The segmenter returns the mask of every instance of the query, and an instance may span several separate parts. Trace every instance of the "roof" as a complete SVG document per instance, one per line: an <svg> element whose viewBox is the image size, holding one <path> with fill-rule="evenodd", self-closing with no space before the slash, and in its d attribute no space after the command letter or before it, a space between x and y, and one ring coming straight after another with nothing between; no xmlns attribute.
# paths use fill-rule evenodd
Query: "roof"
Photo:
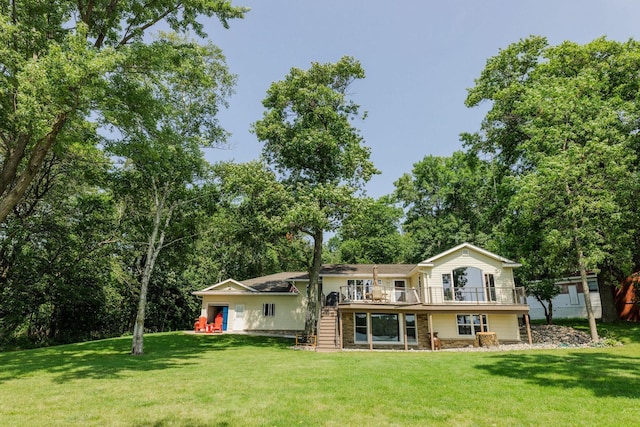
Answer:
<svg viewBox="0 0 640 427"><path fill-rule="evenodd" d="M193 294L200 295L222 292L223 285L235 284L239 289L234 292L246 294L275 293L297 293L298 291L293 284L294 282L309 281L309 274L306 272L282 272L265 276L239 281L232 279L228 279L196 292ZM407 277L416 266L412 264L328 264L322 266L320 276L336 276L369 277L373 277L373 268L377 267L377 273L378 277Z"/></svg>
<svg viewBox="0 0 640 427"><path fill-rule="evenodd" d="M504 267L519 267L522 265L506 258L481 248L466 242L439 254L425 260L419 263L418 265L424 267L433 266L434 262L439 259L451 254L459 250L464 249L469 249L486 256L502 262Z"/></svg>
<svg viewBox="0 0 640 427"><path fill-rule="evenodd" d="M348 277L371 278L376 267L378 277L409 277L419 267L432 267L435 261L461 249L469 249L502 262L504 267L517 267L521 265L508 259L468 243L464 243L428 259L417 265L413 264L327 264L323 265L320 273L320 277ZM283 272L240 281L232 279L227 279L193 294L200 295L231 291L237 293L257 295L263 293L282 293L297 294L299 290L295 287L294 282L309 282L309 276L308 272ZM231 289L230 285L234 285L236 289ZM227 289L222 288L227 283Z"/></svg>
<svg viewBox="0 0 640 427"><path fill-rule="evenodd" d="M411 271L415 268L415 264L328 264L323 266L320 275L323 276L372 276L374 267L377 267L377 274L379 277L390 276L408 276Z"/></svg>
<svg viewBox="0 0 640 427"><path fill-rule="evenodd" d="M298 294L298 289L292 283L296 281L308 281L308 274L305 272L283 272L242 281L238 281L233 279L227 279L199 291L193 292L196 295L203 295L219 293L220 292L229 293L232 283L238 288L231 292L237 293L248 294L275 293ZM227 285L226 289L223 285Z"/></svg>
<svg viewBox="0 0 640 427"><path fill-rule="evenodd" d="M241 282L243 284L259 292L291 292L290 286L293 281L308 281L309 277L306 272L283 272L266 276L245 280Z"/></svg>

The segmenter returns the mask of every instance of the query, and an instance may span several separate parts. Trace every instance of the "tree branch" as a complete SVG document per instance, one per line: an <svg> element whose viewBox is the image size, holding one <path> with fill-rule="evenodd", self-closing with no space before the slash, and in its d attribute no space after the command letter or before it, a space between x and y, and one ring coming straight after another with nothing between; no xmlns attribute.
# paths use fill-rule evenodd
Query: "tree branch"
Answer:
<svg viewBox="0 0 640 427"><path fill-rule="evenodd" d="M58 135L67 121L69 112L65 111L57 115L54 120L51 131L42 138L38 140L32 152L28 163L15 185L0 202L0 223L4 222L9 214L24 195L36 174L40 168L47 154L56 141Z"/></svg>

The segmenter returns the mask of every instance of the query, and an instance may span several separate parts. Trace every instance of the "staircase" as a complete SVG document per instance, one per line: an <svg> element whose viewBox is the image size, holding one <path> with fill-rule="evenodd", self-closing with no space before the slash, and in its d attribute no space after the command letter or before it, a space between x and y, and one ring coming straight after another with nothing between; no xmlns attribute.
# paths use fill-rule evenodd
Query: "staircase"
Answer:
<svg viewBox="0 0 640 427"><path fill-rule="evenodd" d="M321 317L318 326L318 334L316 347L316 351L321 352L332 352L339 351L340 347L338 343L339 341L337 323L338 316L337 313L337 307L324 307L321 312Z"/></svg>

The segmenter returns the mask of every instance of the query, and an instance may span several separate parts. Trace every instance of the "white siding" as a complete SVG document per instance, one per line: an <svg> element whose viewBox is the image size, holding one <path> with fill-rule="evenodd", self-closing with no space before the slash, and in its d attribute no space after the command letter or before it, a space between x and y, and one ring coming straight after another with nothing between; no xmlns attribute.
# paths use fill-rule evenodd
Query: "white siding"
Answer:
<svg viewBox="0 0 640 427"><path fill-rule="evenodd" d="M518 322L517 316L513 314L495 314L487 313L488 330L496 333L498 340L504 340L511 341L520 340ZM456 315L459 314L481 314L481 313L470 311L462 311L459 313L433 314L433 330L438 333L438 337L442 339L473 339L475 336L463 335L458 334L457 320Z"/></svg>
<svg viewBox="0 0 640 427"><path fill-rule="evenodd" d="M512 299L510 291L499 288L514 287L513 270L511 267L503 267L502 261L496 259L477 252L472 249L461 249L436 260L433 267L429 267L423 268L426 279L427 287L427 294L431 296L431 302L435 303L439 303L443 302L443 294L442 292L443 282L442 278L444 274L450 274L453 282L453 270L462 267L473 267L480 270L480 284L484 286L484 274L493 274L496 288L496 298L498 302L506 302ZM467 251L468 255L463 255L463 250Z"/></svg>
<svg viewBox="0 0 640 427"><path fill-rule="evenodd" d="M574 305L570 303L570 299L568 294L560 294L553 299L553 318L587 318L585 302L583 293L578 293L578 304ZM545 319L544 310L542 306L535 297L529 296L526 300L530 307L530 315L531 319ZM591 291L590 297L595 317L602 318L602 306L600 296L597 291Z"/></svg>
<svg viewBox="0 0 640 427"><path fill-rule="evenodd" d="M234 331L235 308L236 304L243 304L245 308L244 317L244 330L256 330L260 331L279 330L304 330L306 315L306 285L296 284L301 294L295 295L270 295L266 294L256 295L241 295L235 294L204 295L202 303L202 315L206 317L208 305L223 306L228 306L227 331ZM263 303L275 303L275 317L263 316Z"/></svg>

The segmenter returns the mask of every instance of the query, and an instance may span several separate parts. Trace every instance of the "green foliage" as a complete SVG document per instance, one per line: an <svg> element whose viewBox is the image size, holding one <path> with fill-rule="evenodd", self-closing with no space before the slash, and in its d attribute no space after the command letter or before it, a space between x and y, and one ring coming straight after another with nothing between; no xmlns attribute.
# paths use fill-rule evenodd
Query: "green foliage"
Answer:
<svg viewBox="0 0 640 427"><path fill-rule="evenodd" d="M328 246L331 253L327 255L328 261L334 263L372 263L377 264L401 262L403 258L406 244L405 239L399 232L399 226L403 213L402 209L394 206L389 197L383 197L377 200L369 198L361 198L351 209L350 213L345 217L337 234L329 241Z"/></svg>
<svg viewBox="0 0 640 427"><path fill-rule="evenodd" d="M362 138L357 129L353 127L352 120L359 117L359 106L347 98L347 90L353 81L364 78L364 72L359 62L349 57L343 57L338 62L326 64L313 63L308 70L293 68L284 80L272 84L263 103L266 109L262 119L253 124L253 129L259 140L265 143L263 150L263 160L279 174L287 191L292 194L292 200L285 220L293 233L303 232L312 239L314 245L310 273L309 314L306 329L308 334L315 330L317 311L319 274L322 262L323 234L325 230L335 230L355 200L355 194L377 171L370 160L370 149L362 144Z"/></svg>
<svg viewBox="0 0 640 427"><path fill-rule="evenodd" d="M216 211L202 225L202 236L198 244L198 260L191 270L193 275L210 280L201 287L211 286L211 281L219 281L230 277L241 280L282 271L295 271L308 269L309 246L308 242L291 233L286 218L293 197L281 183L277 181L275 175L259 162L252 162L244 164L223 163L215 165L213 173L214 182L210 185L215 186L218 199Z"/></svg>
<svg viewBox="0 0 640 427"><path fill-rule="evenodd" d="M638 173L638 104L640 44L632 40L624 43L599 39L583 46L569 42L550 47L544 38L532 37L512 45L487 61L486 67L468 94L467 105L474 106L487 99L493 103L482 124L482 133L466 139L472 150L491 154L499 167L501 184L509 188L512 195L503 206L504 217L513 217L504 221L502 229L509 237L502 241L506 253L517 258L532 258L542 265L531 273L543 273L545 278L579 271L586 289L586 271L599 272L604 265L609 270L629 273L633 259L631 249L636 240ZM584 290L593 339L598 336L587 290Z"/></svg>
<svg viewBox="0 0 640 427"><path fill-rule="evenodd" d="M418 262L463 242L470 242L482 246L487 246L492 227L491 218L491 210L496 196L494 191L490 165L482 161L472 153L455 152L451 157L442 157L428 156L414 165L412 174L404 174L396 183L394 197L406 210L406 217L403 224L403 229L411 243L411 249L408 255L407 262Z"/></svg>
<svg viewBox="0 0 640 427"><path fill-rule="evenodd" d="M3 143L0 149L1 168L0 181L0 223L4 221L14 208L26 194L48 153L55 149L60 154L66 151L68 143L83 141L75 138L73 128L88 128L89 118L109 113L113 92L117 90L117 75L131 77L141 72L133 64L144 64L158 45L144 46L144 35L148 29L163 21L175 32L184 34L192 30L200 36L205 37L202 25L197 20L199 16L217 16L225 27L228 20L243 17L248 9L232 6L229 1L219 0L162 0L144 5L134 1L103 4L63 1L47 4L34 0L0 6L0 133ZM200 73L206 71L207 66L184 71L176 68L166 50L155 54L157 61L165 71ZM139 101L138 106L143 108L145 103ZM95 142L95 138L88 138L87 142Z"/></svg>
<svg viewBox="0 0 640 427"><path fill-rule="evenodd" d="M85 340L120 334L119 319L124 308L120 286L111 280L112 262L119 253L113 241L119 218L110 196L97 190L95 185L102 181L107 163L100 152L80 145L66 152L64 157L50 155L45 168L39 175L36 184L16 208L12 217L1 226L4 239L0 240L0 263L3 272L0 285L0 345L19 342L29 346Z"/></svg>
<svg viewBox="0 0 640 427"><path fill-rule="evenodd" d="M263 153L266 161L274 166L292 185L312 183L336 186L344 182L356 188L369 180L376 170L369 161L370 149L362 145L362 138L350 122L359 116L359 106L347 98L347 89L354 80L364 78L364 71L358 61L348 57L344 57L335 64L313 63L309 71L293 68L284 80L272 84L263 103L266 110L262 120L255 123L253 129L259 140L265 142Z"/></svg>
<svg viewBox="0 0 640 427"><path fill-rule="evenodd" d="M514 44L487 61L487 66L468 95L467 104L473 106L484 100L492 100L492 107L483 122L481 135L468 140L471 149L495 155L494 160L501 168L511 171L503 181L513 194L505 211L516 215L505 223L509 233L527 234L523 246L527 257L538 251L537 260L545 263L545 268L556 274L578 270L578 250L582 251L586 268L596 272L605 263L614 262L621 271L630 267L635 205L633 195L637 189L637 90L640 80L628 77L637 75L640 46L633 40L623 43L599 39L583 46L568 42L554 47L548 46L544 38L532 37Z"/></svg>

